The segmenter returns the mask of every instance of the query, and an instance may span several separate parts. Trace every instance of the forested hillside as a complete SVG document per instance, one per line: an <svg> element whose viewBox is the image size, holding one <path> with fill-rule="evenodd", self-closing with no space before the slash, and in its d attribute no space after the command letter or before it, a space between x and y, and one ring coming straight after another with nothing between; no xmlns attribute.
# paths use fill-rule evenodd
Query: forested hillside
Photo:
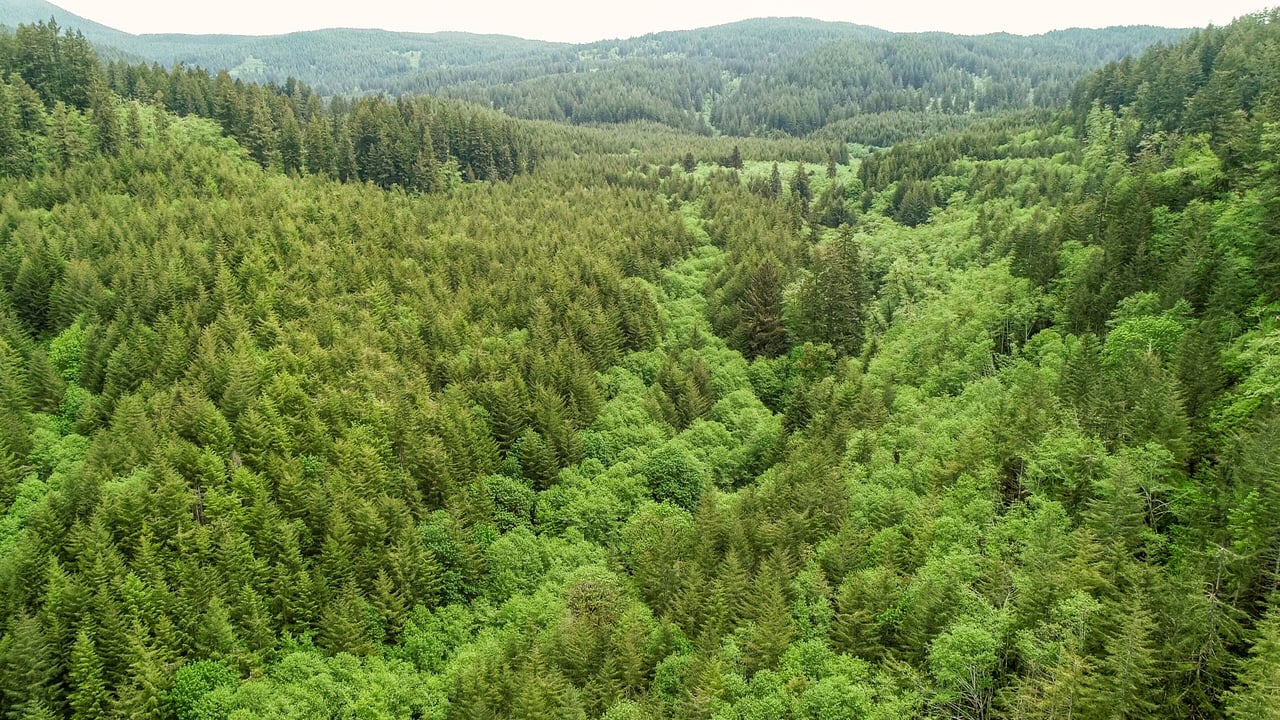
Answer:
<svg viewBox="0 0 1280 720"><path fill-rule="evenodd" d="M891 34L871 28L798 19L769 19L676 33L667 33L577 47L578 61L565 69L526 65L528 76L513 76L509 66L424 72L391 85L392 89L438 93L485 103L517 116L585 123L615 123L640 118L694 131L746 136L782 133L799 136L854 117L897 111L954 115L1063 106L1076 80L1098 65L1135 53L1153 43L1180 38L1182 31L1142 27L1067 31L1032 37L1001 35L970 37L942 34ZM847 140L869 143L867 138L853 134Z"/></svg>
<svg viewBox="0 0 1280 720"><path fill-rule="evenodd" d="M70 28L83 34L95 44L100 52L110 52L124 50L135 36L125 32L114 29L67 11L56 5L45 0L4 0L0 5L0 24L12 30L21 25L27 25L39 22L47 23L51 20L63 27Z"/></svg>
<svg viewBox="0 0 1280 720"><path fill-rule="evenodd" d="M429 191L450 186L460 180L506 179L533 166L536 154L527 136L507 117L460 103L420 98L391 102L382 97L324 103L308 86L293 80L282 86L261 86L234 81L224 71L215 78L201 70L111 63L104 71L82 34L60 34L55 23L20 26L13 36L0 35L0 70L11 79L7 89L14 114L0 131L12 138L7 163L9 172L28 175L52 162L65 167L85 155L94 144L104 154L115 154L125 140L141 148L144 123L139 104L117 107L119 98L152 104L163 112L217 119L224 133L237 139L255 161L291 174L318 174L344 180L365 180L386 188ZM71 110L91 109L96 132L90 138L76 132Z"/></svg>
<svg viewBox="0 0 1280 720"><path fill-rule="evenodd" d="M422 93L469 100L519 117L585 124L611 124L644 121L704 134L801 136L825 127L840 141L887 145L910 134L887 135L883 127L900 125L898 114L967 118L999 111L1062 108L1069 100L1072 87L1083 74L1157 43L1175 41L1186 31L1149 27L1059 31L1029 38L1003 34L969 37L937 33L896 35L869 27L796 18L751 20L716 27L573 45L458 33L412 34L367 30L327 30L268 37L228 36L127 35L84 20L39 0L6 0L14 6L0 15L0 23L31 23L57 18L65 28L81 29L89 40L126 52L126 57L227 72L236 80L284 85L293 78L312 85L321 96ZM956 124L938 117L929 128Z"/></svg>
<svg viewBox="0 0 1280 720"><path fill-rule="evenodd" d="M709 137L657 125L583 128L520 120L452 99L326 100L301 82L259 85L197 70L102 65L82 36L37 24L0 37L0 715L12 719L374 718L1058 719L1280 717L1280 184L1275 157L1280 138L1280 13L1271 11L1104 68L1077 84L1063 113L998 113L950 127L897 110L928 137L873 152L828 133L788 139Z"/></svg>
<svg viewBox="0 0 1280 720"><path fill-rule="evenodd" d="M218 71L227 70L248 81L283 83L291 77L314 83L323 94L358 94L385 89L387 79L414 73L424 66L446 67L501 62L517 64L533 58L543 58L564 45L504 36L445 32L428 34L392 32L368 29L333 29L268 36L156 34L136 35L113 29L69 12L45 0L1 0L0 23L14 29L20 24L54 21L62 27L82 32L106 56L158 62L167 67L182 64Z"/></svg>

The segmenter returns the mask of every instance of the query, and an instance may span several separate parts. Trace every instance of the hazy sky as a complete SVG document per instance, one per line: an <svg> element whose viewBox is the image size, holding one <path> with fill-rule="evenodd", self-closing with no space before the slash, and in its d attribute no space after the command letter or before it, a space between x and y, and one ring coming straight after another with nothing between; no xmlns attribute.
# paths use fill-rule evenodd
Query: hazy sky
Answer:
<svg viewBox="0 0 1280 720"><path fill-rule="evenodd" d="M266 34L332 27L367 27L420 32L447 30L499 33L539 39L577 42L638 35L654 31L695 28L752 17L801 16L871 25L894 31L939 30L967 34L1004 31L1028 35L1058 28L1140 24L1192 27L1226 23L1240 15L1259 10L1275 0L968 0L735 0L729 3L722 0L559 0L523 2L519 0L304 0L225 0L185 2L170 0L53 0L67 10L112 27L134 33L157 32Z"/></svg>

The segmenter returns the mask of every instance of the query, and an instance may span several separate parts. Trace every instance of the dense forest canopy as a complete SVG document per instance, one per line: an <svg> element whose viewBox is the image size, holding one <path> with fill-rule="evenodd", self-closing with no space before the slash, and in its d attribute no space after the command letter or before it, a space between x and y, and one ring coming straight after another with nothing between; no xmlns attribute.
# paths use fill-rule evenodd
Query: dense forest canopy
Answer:
<svg viewBox="0 0 1280 720"><path fill-rule="evenodd" d="M0 35L0 715L14 720L328 718L1083 719L1280 717L1280 141L1280 14L1269 11L1104 66L1077 83L1058 75L1061 112L1020 103L959 115L912 103L840 121L886 140L873 150L830 128L805 137L714 137L651 121L596 128L518 119L455 98L330 98L299 80L260 84L219 72L101 60L83 35L40 22ZM832 53L890 52L990 68L959 40L881 37L791 55L780 93L801 93ZM894 79L906 97L933 95L937 68L922 59L917 73ZM1009 87L1038 83L1031 63L1009 70ZM680 40L692 56L716 29Z"/></svg>
<svg viewBox="0 0 1280 720"><path fill-rule="evenodd" d="M1084 73L1158 43L1175 41L1187 31L1150 27L1064 30L1031 37L1000 34L972 37L935 33L896 35L870 27L797 18L757 19L708 28L573 45L457 33L420 35L368 30L327 30L266 37L237 36L129 35L74 16L40 0L22 0L0 15L0 24L32 23L54 18L101 46L124 52L120 59L132 65L142 58L169 68L179 65L229 72L233 80L283 85L295 78L311 85L321 96L424 93L476 102L518 117L584 124L611 124L644 121L702 134L802 136L826 127L842 141L887 145L883 129L869 127L866 118L884 116L878 125L898 125L896 114L955 116L1064 107L1075 83Z"/></svg>
<svg viewBox="0 0 1280 720"><path fill-rule="evenodd" d="M1180 38L1182 31L1144 27L1065 31L1027 38L1008 35L965 37L940 33L895 35L864 27L797 19L754 20L701 30L661 34L578 47L578 63L565 70L527 67L528 76L486 73L483 67L420 74L395 83L393 89L439 93L488 104L517 116L598 123L642 118L698 132L743 136L776 134L803 135L848 118L897 111L960 116L997 110L1052 108L1064 105L1076 80L1088 70L1157 42ZM844 139L868 143L865 137L854 135Z"/></svg>

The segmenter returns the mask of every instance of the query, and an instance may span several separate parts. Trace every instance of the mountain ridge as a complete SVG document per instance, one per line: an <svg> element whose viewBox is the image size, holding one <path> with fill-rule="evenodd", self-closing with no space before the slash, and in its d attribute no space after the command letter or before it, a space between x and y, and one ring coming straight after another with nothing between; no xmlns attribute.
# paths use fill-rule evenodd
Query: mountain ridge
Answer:
<svg viewBox="0 0 1280 720"><path fill-rule="evenodd" d="M677 34L741 27L761 23L782 21L869 31L879 35L920 36L938 35L973 38L1004 36L1024 38L1036 38L1074 31L1098 31L1118 29L1151 29L1191 31L1197 28L1168 27L1146 24L1093 27L1075 26L1050 30L1041 33L1023 34L1005 31L971 34L934 30L897 32L866 24L796 15L761 16L693 28L660 30L632 36L607 37L579 42L554 41L500 33L488 33L458 30L444 30L425 32L397 30L385 28L338 26L273 33L190 33L180 32L134 33L111 26L74 13L46 0L4 0L0 5L0 25L12 26L16 23L25 23L48 20L51 16L61 25L81 30L89 38L90 32L104 32L136 39L184 38L221 39L240 41L278 39L310 34L320 34L341 31L391 35L408 38L444 36L461 36L507 38L553 46L587 46Z"/></svg>
<svg viewBox="0 0 1280 720"><path fill-rule="evenodd" d="M1071 86L1085 73L1155 44L1180 39L1187 31L1146 26L1063 30L1032 36L999 33L972 37L945 33L894 33L870 26L797 17L754 18L700 29L663 31L630 38L571 44L460 32L407 33L385 30L338 28L262 36L161 34L131 35L69 13L44 0L3 0L0 4L0 25L52 18L64 27L79 30L109 59L201 67L243 81L285 84L291 78L303 81L322 96L431 94L474 102L522 118L585 124L649 121L702 134L802 136L844 120L897 111L964 116L989 111L1058 109L1068 104ZM846 139L863 143L878 133L846 133Z"/></svg>

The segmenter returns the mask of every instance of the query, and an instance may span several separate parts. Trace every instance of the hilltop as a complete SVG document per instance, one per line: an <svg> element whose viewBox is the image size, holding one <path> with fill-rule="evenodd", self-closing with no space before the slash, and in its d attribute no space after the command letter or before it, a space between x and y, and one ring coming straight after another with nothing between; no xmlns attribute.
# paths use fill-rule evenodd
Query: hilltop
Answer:
<svg viewBox="0 0 1280 720"><path fill-rule="evenodd" d="M802 136L838 122L835 132L844 139L887 144L902 137L885 126L903 127L903 120L869 121L865 116L902 112L940 117L1065 107L1075 81L1094 68L1184 36L1187 31L1145 26L1096 30L1074 29L1027 37L1003 34L970 37L943 33L897 34L865 26L800 18L755 19L695 30L663 32L633 38L572 45L502 36L448 32L420 34L358 29L332 29L271 36L199 35L133 35L78 17L42 0L8 0L0 6L0 25L54 19L63 27L79 30L107 56L228 71L233 78L262 83L301 79L323 96L426 93L474 101L519 117L585 124L648 121L703 134Z"/></svg>

